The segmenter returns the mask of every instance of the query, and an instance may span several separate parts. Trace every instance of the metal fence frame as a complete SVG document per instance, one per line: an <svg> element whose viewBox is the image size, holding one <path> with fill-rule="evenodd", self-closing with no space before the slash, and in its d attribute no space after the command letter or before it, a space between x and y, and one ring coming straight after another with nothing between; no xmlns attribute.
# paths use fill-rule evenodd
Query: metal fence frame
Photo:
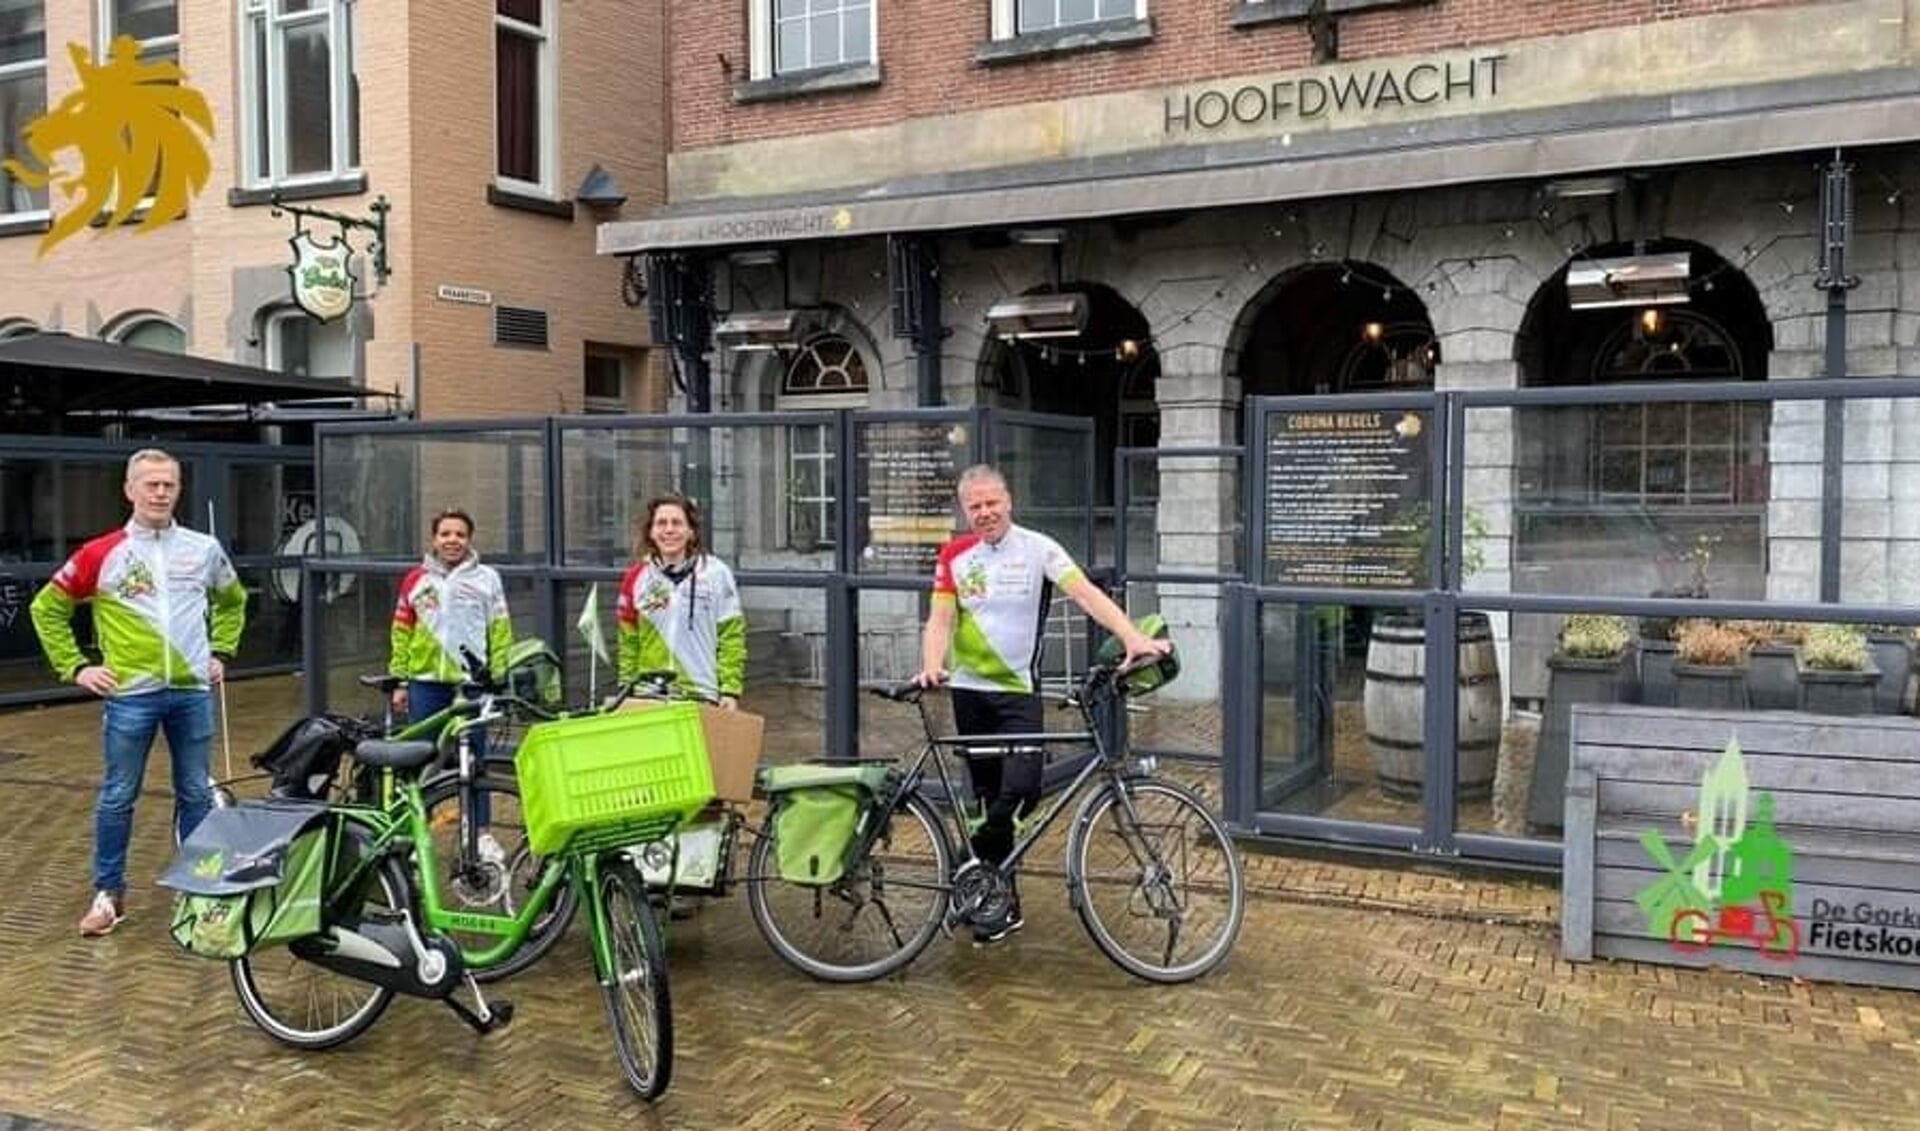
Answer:
<svg viewBox="0 0 1920 1131"><path fill-rule="evenodd" d="M506 561L496 566L504 579L530 578L536 591L535 625L544 639L560 643L572 630L562 611L566 583L618 581L623 567L568 565L569 537L566 512L566 435L584 430L632 432L691 430L711 436L712 430L817 425L832 428L836 498L840 500L832 565L824 569L733 569L740 586L817 589L825 592L826 639L824 752L830 757L857 757L859 716L858 680L859 594L864 591L928 592L930 577L887 576L861 570L858 556L858 428L893 423L948 423L967 426L967 463L996 463L1006 454L1000 430L1008 426L1038 427L1091 436L1091 420L977 406L888 410L845 409L715 414L581 415L475 421L345 423L318 426L314 451L316 495L326 500L326 445L369 435L429 437L512 431L538 431L544 451L544 473L548 487L541 502L547 542L533 563ZM402 575L412 564L385 558L325 556L300 563L309 585L333 575ZM316 674L328 670L318 602L304 606L305 669ZM1092 551L1094 525L1092 445L1089 441L1079 510L1082 560ZM308 680L308 710L317 713L328 709L326 679ZM324 547L326 514L322 506L319 533Z"/></svg>
<svg viewBox="0 0 1920 1131"><path fill-rule="evenodd" d="M1227 586L1227 654L1250 657L1228 679L1224 805L1230 823L1240 832L1558 869L1561 843L1456 831L1457 703L1457 614L1464 610L1513 613L1605 613L1631 617L1697 617L1799 620L1920 626L1920 607L1840 602L1838 596L1844 473L1844 405L1855 401L1920 399L1920 377L1788 381L1584 386L1423 393L1254 398L1245 413L1245 442L1252 471L1246 485L1246 580ZM1477 409L1703 402L1759 402L1820 401L1824 408L1820 601L1787 601L1608 597L1468 591L1462 588L1467 413ZM1426 763L1420 828L1260 811L1262 660L1251 639L1265 605L1419 606L1427 619L1424 716ZM1440 535L1431 539L1428 589L1364 590L1262 585L1266 523L1263 486L1267 476L1266 421L1276 411L1432 410L1435 426L1429 500Z"/></svg>

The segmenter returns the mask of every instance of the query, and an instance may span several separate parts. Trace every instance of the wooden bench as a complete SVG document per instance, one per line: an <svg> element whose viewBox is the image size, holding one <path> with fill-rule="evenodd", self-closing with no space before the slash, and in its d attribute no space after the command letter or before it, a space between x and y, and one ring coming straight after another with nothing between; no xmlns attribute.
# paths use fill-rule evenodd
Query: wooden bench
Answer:
<svg viewBox="0 0 1920 1131"><path fill-rule="evenodd" d="M1601 957L1898 987L1920 987L1920 720L1894 716L1843 717L1782 712L1720 712L1623 705L1581 705L1574 710L1565 814L1562 930L1563 956L1576 961ZM1745 780L1743 827L1730 789L1738 778L1722 761L1730 739L1738 743ZM1763 795L1770 796L1775 843L1769 853L1762 826ZM1716 809L1722 836L1702 847L1696 833L1714 820ZM1703 800L1703 780L1721 766L1716 799ZM1664 841L1665 862L1642 840L1650 829ZM1704 862L1707 883L1687 885ZM1754 835L1742 843L1727 835L1736 828Z"/></svg>

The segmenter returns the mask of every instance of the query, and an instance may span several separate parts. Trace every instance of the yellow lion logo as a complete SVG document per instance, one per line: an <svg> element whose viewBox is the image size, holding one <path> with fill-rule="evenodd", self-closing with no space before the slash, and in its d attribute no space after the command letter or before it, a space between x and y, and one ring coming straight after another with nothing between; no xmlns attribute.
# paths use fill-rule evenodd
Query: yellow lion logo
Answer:
<svg viewBox="0 0 1920 1131"><path fill-rule="evenodd" d="M147 231L184 215L191 197L203 189L212 172L206 146L214 134L213 116L203 95L186 84L183 70L172 60L142 64L135 39L124 35L113 40L108 63L96 65L83 45L69 44L80 86L24 130L24 142L42 168L33 170L10 158L1 167L30 187L56 186L69 201L37 248L41 256L106 213L109 226L125 225L145 195L154 201L136 230ZM68 149L77 150L81 168L77 174L55 166L54 156Z"/></svg>

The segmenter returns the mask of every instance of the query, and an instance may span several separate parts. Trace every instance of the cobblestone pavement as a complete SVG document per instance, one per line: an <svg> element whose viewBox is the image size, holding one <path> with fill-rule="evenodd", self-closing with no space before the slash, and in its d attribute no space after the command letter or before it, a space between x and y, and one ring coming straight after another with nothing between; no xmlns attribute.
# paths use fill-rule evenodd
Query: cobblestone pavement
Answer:
<svg viewBox="0 0 1920 1131"><path fill-rule="evenodd" d="M579 1127L899 1129L998 1128L1688 1128L1693 1131L1920 1127L1920 1058L1911 994L1621 964L1569 965L1557 959L1551 887L1266 856L1249 858L1254 901L1236 954L1222 971L1190 987L1148 987L1102 959L1047 878L1028 883L1028 930L994 950L938 941L904 976L870 986L822 987L788 971L760 940L737 897L671 926L670 961L679 1046L672 1091L652 1108L634 1102L621 1083L580 930L544 963L502 989L520 1011L508 1031L478 1038L441 1007L402 998L367 1036L336 1053L299 1055L274 1045L241 1016L222 967L178 953L165 935L166 898L150 882L167 859L165 758L157 757L138 818L132 917L108 940L82 942L72 928L84 905L98 710L84 705L0 715L0 790L13 833L0 843L0 872L11 884L0 906L0 1131L64 1128L522 1128ZM283 685L235 688L235 749L255 748L295 701Z"/></svg>

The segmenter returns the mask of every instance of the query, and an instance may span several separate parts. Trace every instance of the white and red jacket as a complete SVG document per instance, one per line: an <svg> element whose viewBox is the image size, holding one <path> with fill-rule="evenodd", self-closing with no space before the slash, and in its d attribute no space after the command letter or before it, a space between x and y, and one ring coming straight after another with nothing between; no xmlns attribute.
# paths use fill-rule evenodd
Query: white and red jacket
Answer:
<svg viewBox="0 0 1920 1131"><path fill-rule="evenodd" d="M91 604L95 638L105 664L117 681L116 697L173 688L204 689L210 685L210 663L213 657L229 658L237 648L244 623L246 592L223 549L214 538L174 523L158 531L130 521L126 526L86 542L60 569L32 601L31 617L45 653L59 678L69 681L90 662L77 643L71 621L80 604Z"/></svg>

